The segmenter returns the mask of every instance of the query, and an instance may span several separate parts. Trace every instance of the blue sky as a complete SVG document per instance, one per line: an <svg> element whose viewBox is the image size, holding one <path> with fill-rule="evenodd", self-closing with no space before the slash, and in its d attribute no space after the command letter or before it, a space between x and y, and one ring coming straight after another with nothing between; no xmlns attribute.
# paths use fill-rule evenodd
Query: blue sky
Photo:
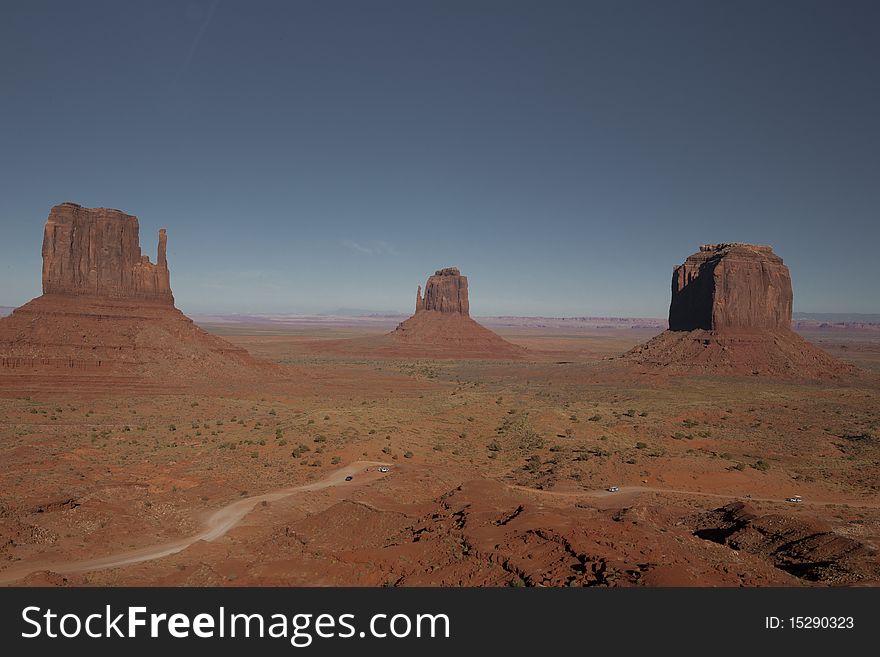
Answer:
<svg viewBox="0 0 880 657"><path fill-rule="evenodd" d="M185 312L317 312L344 307L406 311L412 306L416 286L438 267L458 265L470 279L473 314L666 316L672 267L705 242L746 241L772 244L792 270L797 312L880 312L878 240L880 233L880 4L875 2L689 1L341 1L5 2L0 31L0 305L18 305L39 294L42 226L51 205L64 201L119 208L140 217L142 248L155 257L156 231L167 227L174 294Z"/></svg>

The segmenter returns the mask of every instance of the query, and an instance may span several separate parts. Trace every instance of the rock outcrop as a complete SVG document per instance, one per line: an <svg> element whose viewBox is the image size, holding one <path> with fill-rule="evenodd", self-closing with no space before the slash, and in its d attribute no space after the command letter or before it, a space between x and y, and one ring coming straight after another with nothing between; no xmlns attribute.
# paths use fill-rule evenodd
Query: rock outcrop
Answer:
<svg viewBox="0 0 880 657"><path fill-rule="evenodd" d="M461 275L459 269L454 267L437 270L434 275L429 277L426 283L424 296L421 295L421 286L418 291L415 312L432 311L469 315L468 282L467 277Z"/></svg>
<svg viewBox="0 0 880 657"><path fill-rule="evenodd" d="M649 369L685 374L717 373L759 375L790 378L839 378L853 375L855 368L839 361L809 343L791 329L793 293L788 268L769 246L734 243L704 245L673 271L671 301L669 315L669 330L624 354L622 358Z"/></svg>
<svg viewBox="0 0 880 657"><path fill-rule="evenodd" d="M84 208L69 202L52 208L45 226L43 246L43 294L0 320L0 386L24 390L33 385L44 388L69 385L82 389L103 388L136 383L141 388L146 380L163 387L191 379L231 379L251 375L265 376L273 366L257 361L244 350L202 330L174 306L166 253L167 237L165 230L160 231L156 264L140 253L138 218L116 210Z"/></svg>
<svg viewBox="0 0 880 657"><path fill-rule="evenodd" d="M836 531L831 525L816 519L778 513L763 514L756 508L744 502L732 502L695 518L694 536L728 546L744 555L756 555L770 562L776 567L808 582L823 583L827 585L846 585L874 583L880 581L880 562L875 548L869 543Z"/></svg>
<svg viewBox="0 0 880 657"><path fill-rule="evenodd" d="M507 341L475 321L469 315L468 281L455 266L438 270L427 281L422 296L422 287L418 288L414 315L399 325L389 336L394 341L391 350L396 353L439 357L488 358L517 358L526 353L524 349Z"/></svg>
<svg viewBox="0 0 880 657"><path fill-rule="evenodd" d="M73 203L64 203L52 208L45 226L42 250L43 262L42 284L44 294L81 295L110 299L146 299L174 305L166 256L167 242L166 230L160 229L157 260L154 265L146 255L141 255L138 218L115 209L99 208L85 208Z"/></svg>
<svg viewBox="0 0 880 657"><path fill-rule="evenodd" d="M672 299L669 314L669 329L676 331L686 331L700 329L715 331L756 331L790 329L793 297L789 270L780 257L774 254L770 246L735 243L702 245L699 252L688 257L683 264L674 269L672 283Z"/></svg>

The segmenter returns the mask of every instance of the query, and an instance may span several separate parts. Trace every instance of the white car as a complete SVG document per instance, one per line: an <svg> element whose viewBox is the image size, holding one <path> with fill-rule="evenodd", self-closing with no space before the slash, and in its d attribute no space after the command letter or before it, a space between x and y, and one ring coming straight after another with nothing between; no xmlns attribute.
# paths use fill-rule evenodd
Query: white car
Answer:
<svg viewBox="0 0 880 657"><path fill-rule="evenodd" d="M612 493L619 492L619 490L620 490L618 486L612 486L608 488L607 491Z"/></svg>
<svg viewBox="0 0 880 657"><path fill-rule="evenodd" d="M379 472L384 473L385 473L389 472L390 468L384 466L379 468Z"/></svg>
<svg viewBox="0 0 880 657"><path fill-rule="evenodd" d="M794 503L798 503L802 502L802 499L800 495L794 495L794 496L787 498L786 501Z"/></svg>

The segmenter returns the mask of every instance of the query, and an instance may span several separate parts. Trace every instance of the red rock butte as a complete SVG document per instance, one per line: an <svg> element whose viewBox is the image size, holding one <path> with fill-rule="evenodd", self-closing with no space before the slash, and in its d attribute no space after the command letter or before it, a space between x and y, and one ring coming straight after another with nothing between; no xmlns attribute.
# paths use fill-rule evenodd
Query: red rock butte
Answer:
<svg viewBox="0 0 880 657"><path fill-rule="evenodd" d="M671 303L669 313L669 330L625 354L623 358L648 368L684 373L725 373L807 378L837 378L853 374L854 368L837 360L809 343L791 329L793 295L789 269L770 246L739 243L705 244L673 270Z"/></svg>
<svg viewBox="0 0 880 657"><path fill-rule="evenodd" d="M437 271L427 279L423 296L421 286L417 291L414 315L400 324L388 335L399 347L418 355L471 358L517 358L525 354L525 349L509 342L473 320L469 315L468 278L461 275L458 268L448 267Z"/></svg>
<svg viewBox="0 0 880 657"><path fill-rule="evenodd" d="M165 229L160 229L156 264L151 263L148 256L142 255L139 243L139 226L137 217L113 209L101 208L89 209L73 203L64 203L52 208L45 226L42 250L43 262L42 284L44 294L80 295L111 299L143 299L174 305L166 254L167 238Z"/></svg>
<svg viewBox="0 0 880 657"><path fill-rule="evenodd" d="M415 312L432 311L469 315L468 286L467 277L461 275L459 269L454 267L449 267L437 271L434 275L429 277L426 283L424 297L422 297L420 285L417 291Z"/></svg>
<svg viewBox="0 0 880 657"><path fill-rule="evenodd" d="M252 358L246 351L202 330L175 307L167 258L167 233L160 229L156 264L140 251L138 218L118 210L82 207L73 203L62 203L51 210L44 229L42 281L44 293L0 321L0 387L17 386L23 390L71 384L81 388L134 384L141 388L160 387L194 378L234 376L268 367Z"/></svg>
<svg viewBox="0 0 880 657"><path fill-rule="evenodd" d="M672 283L672 298L669 314L669 329L676 331L686 331L700 329L715 331L736 330L740 331L787 330L791 325L793 295L788 268L769 246L737 243L702 245L699 252L688 257L684 263L674 269Z"/></svg>

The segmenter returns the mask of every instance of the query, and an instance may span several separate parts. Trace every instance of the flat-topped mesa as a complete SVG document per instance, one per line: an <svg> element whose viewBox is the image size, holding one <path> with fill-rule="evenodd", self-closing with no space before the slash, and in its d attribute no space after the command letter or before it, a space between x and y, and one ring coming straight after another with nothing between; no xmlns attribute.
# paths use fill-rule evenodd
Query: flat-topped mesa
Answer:
<svg viewBox="0 0 880 657"><path fill-rule="evenodd" d="M790 330L793 296L789 270L780 257L774 254L770 246L739 243L703 244L700 251L688 257L684 263L674 269L672 280L672 297L669 314L669 328L673 331L707 330L719 332L730 331L745 332Z"/></svg>
<svg viewBox="0 0 880 657"><path fill-rule="evenodd" d="M461 275L459 269L454 267L436 270L435 275L429 277L425 285L424 296L421 295L421 286L417 292L416 303L416 313L423 311L437 311L443 313L454 313L469 316L468 285L467 277Z"/></svg>
<svg viewBox="0 0 880 657"><path fill-rule="evenodd" d="M139 226L137 217L114 209L102 208L84 208L74 203L63 203L52 208L45 226L42 250L43 262L42 282L44 294L92 296L109 299L132 299L147 300L173 305L174 301L170 286L170 276L166 257L167 235L164 229L160 230L156 265L151 262L148 256L142 255L139 243Z"/></svg>

